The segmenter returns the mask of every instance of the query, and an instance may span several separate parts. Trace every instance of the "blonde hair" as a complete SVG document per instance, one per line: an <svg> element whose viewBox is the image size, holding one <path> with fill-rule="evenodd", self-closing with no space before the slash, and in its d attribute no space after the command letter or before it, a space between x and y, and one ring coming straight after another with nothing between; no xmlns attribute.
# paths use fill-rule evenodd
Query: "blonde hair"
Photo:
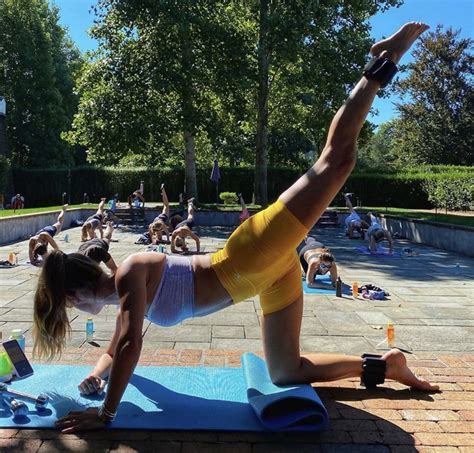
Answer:
<svg viewBox="0 0 474 453"><path fill-rule="evenodd" d="M99 265L87 257L77 253L67 255L59 250L53 250L44 261L34 299L34 315L33 336L34 342L33 355L51 360L57 355L61 355L66 343L66 337L70 336L71 328L66 309L67 293L80 288L90 289L95 292L100 278L103 272Z"/></svg>
<svg viewBox="0 0 474 453"><path fill-rule="evenodd" d="M162 220L157 220L150 225L151 230L153 234L157 234L164 229L163 226L164 224Z"/></svg>
<svg viewBox="0 0 474 453"><path fill-rule="evenodd" d="M86 242L89 238L89 231L91 226L90 223L86 222L85 222L82 227L81 230L81 240L82 242Z"/></svg>

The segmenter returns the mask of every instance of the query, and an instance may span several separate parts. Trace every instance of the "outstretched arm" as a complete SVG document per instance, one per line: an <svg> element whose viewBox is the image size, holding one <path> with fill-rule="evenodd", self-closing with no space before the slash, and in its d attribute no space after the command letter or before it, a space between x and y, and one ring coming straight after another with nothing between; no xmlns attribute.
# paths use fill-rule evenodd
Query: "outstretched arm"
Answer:
<svg viewBox="0 0 474 453"><path fill-rule="evenodd" d="M29 242L29 247L28 251L30 263L34 265L35 265L34 248L37 242L36 239L32 238L31 238Z"/></svg>
<svg viewBox="0 0 474 453"><path fill-rule="evenodd" d="M167 225L163 225L165 226L163 228L166 235L166 239L169 244L170 241L170 234L169 229Z"/></svg>
<svg viewBox="0 0 474 453"><path fill-rule="evenodd" d="M315 280L316 272L318 267L319 261L317 260L311 260L308 264L308 270L306 274L306 281L308 286L314 284Z"/></svg>
<svg viewBox="0 0 474 453"><path fill-rule="evenodd" d="M372 235L370 235L369 242L369 250L373 253L375 253L377 250L377 244L374 236Z"/></svg>
<svg viewBox="0 0 474 453"><path fill-rule="evenodd" d="M117 290L120 297L120 334L112 360L109 377L109 383L107 393L103 405L109 412L115 413L139 358L142 346L142 330L146 304L146 287L147 273L143 264L135 262L132 256L128 262L124 263L119 270L116 279ZM56 425L61 428L63 433L69 433L100 428L105 426L105 421L99 415L97 408L92 408L81 412L73 412L57 421Z"/></svg>
<svg viewBox="0 0 474 453"><path fill-rule="evenodd" d="M121 326L120 311L117 315L115 332L106 351L99 359L91 373L79 384L78 388L81 393L86 395L96 393L101 394L105 387L106 383L105 379L108 377L116 346L120 336Z"/></svg>
<svg viewBox="0 0 474 453"><path fill-rule="evenodd" d="M114 275L118 268L113 258L111 256L110 259L106 262L104 263L108 269L109 268Z"/></svg>
<svg viewBox="0 0 474 453"><path fill-rule="evenodd" d="M170 248L172 253L176 253L176 243L177 237L176 230L172 233L171 240L171 246Z"/></svg>
<svg viewBox="0 0 474 453"><path fill-rule="evenodd" d="M48 233L44 232L43 232L39 234L39 236L40 238L46 241L50 244L53 249L58 250L59 250L59 247L56 242Z"/></svg>
<svg viewBox="0 0 474 453"><path fill-rule="evenodd" d="M391 235L386 229L385 231L385 235L387 240L389 244L389 252L390 254L393 253L393 240Z"/></svg>
<svg viewBox="0 0 474 453"><path fill-rule="evenodd" d="M335 286L338 275L337 265L334 261L330 270L330 274L332 285Z"/></svg>
<svg viewBox="0 0 474 453"><path fill-rule="evenodd" d="M190 237L195 241L196 245L197 251L198 253L200 250L200 240L198 236L193 232L191 230Z"/></svg>

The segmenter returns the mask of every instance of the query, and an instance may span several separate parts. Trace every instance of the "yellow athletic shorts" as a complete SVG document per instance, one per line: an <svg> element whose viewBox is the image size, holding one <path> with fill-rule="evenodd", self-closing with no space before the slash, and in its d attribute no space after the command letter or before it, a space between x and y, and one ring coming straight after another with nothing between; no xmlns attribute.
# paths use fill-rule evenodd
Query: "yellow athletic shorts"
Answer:
<svg viewBox="0 0 474 453"><path fill-rule="evenodd" d="M211 256L212 267L216 273L221 283L236 303L259 294L261 307L264 314L268 314L282 309L296 301L302 295L302 286L300 262L296 252L296 248L307 233L308 229L288 210L282 201L278 200L267 208L248 219L235 230L228 240L224 248Z"/></svg>

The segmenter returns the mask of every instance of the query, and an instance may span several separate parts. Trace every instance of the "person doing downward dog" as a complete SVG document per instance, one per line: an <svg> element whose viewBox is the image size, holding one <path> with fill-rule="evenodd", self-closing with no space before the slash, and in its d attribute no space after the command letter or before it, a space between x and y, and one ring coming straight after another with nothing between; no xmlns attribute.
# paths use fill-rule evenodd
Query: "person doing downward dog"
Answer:
<svg viewBox="0 0 474 453"><path fill-rule="evenodd" d="M64 223L65 215L68 205L64 204L59 214L57 220L57 222L52 225L44 227L29 239L29 257L30 263L36 266L40 266L43 260L46 256L48 252L48 244L55 250L60 249L53 237L60 232Z"/></svg>
<svg viewBox="0 0 474 453"><path fill-rule="evenodd" d="M301 266L305 274L306 281L308 286L311 287L319 286L315 279L317 275L326 275L329 271L332 285L335 286L338 274L334 257L331 251L320 242L316 241L316 239L312 237L307 237L303 243L298 247L298 254Z"/></svg>
<svg viewBox="0 0 474 453"><path fill-rule="evenodd" d="M98 228L100 235L100 237L103 238L103 229L102 225L104 220L104 209L106 198L101 198L97 211L94 215L88 217L82 226L81 231L81 241L84 242L90 239L93 239L97 237L95 232Z"/></svg>
<svg viewBox="0 0 474 453"><path fill-rule="evenodd" d="M170 240L169 229L170 211L170 207L168 198L166 192L164 188L164 183L161 186L161 192L163 203L163 208L162 213L158 215L148 227L149 236L152 244L156 244L157 242L162 241L163 233L165 233L167 242L171 241Z"/></svg>
<svg viewBox="0 0 474 453"><path fill-rule="evenodd" d="M350 211L350 215L345 218L346 233L349 238L354 239L360 238L364 238L364 233L370 226L363 220L361 218L353 206L350 197L353 194L347 193L344 196L346 206Z"/></svg>
<svg viewBox="0 0 474 453"><path fill-rule="evenodd" d="M84 307L100 306L116 294L119 305L115 332L107 349L91 372L79 385L80 391L86 394L101 392L109 380L102 406L71 413L57 421L57 426L65 433L101 428L113 419L140 356L144 318L162 326L174 325L189 317L204 316L259 294L262 311L261 327L265 358L272 381L277 385L308 383L358 377L368 386L392 379L421 390L434 391L438 388L419 378L408 368L405 356L396 348L377 358L330 354L301 354L299 341L303 310L303 299L300 265L296 248L343 185L355 165L356 157L356 140L378 89L388 82L396 68L395 64L427 26L420 23L408 23L392 36L375 44L370 50L375 58L332 121L325 146L317 162L270 206L251 217L234 231L222 250L210 255L178 256L155 253L138 253L127 258L119 267L114 277L106 274L94 262L83 256L55 251L48 256L42 269L34 302L34 354L52 357L63 350L69 326L66 306ZM388 66L389 72L376 70L381 66Z"/></svg>
<svg viewBox="0 0 474 453"><path fill-rule="evenodd" d="M112 273L116 273L117 266L109 251L110 242L112 237L113 229L113 222L109 221L105 230L104 236L102 239L96 238L87 241L79 246L78 253L88 257L99 264L103 262L107 268L109 268Z"/></svg>
<svg viewBox="0 0 474 453"><path fill-rule="evenodd" d="M188 202L188 215L186 219L176 225L171 237L171 253L177 253L176 247L179 247L183 252L187 252L189 250L187 246L185 241L188 236L196 242L197 253L200 251L200 240L198 236L192 231L194 224L194 216L193 197Z"/></svg>
<svg viewBox="0 0 474 453"><path fill-rule="evenodd" d="M377 218L369 211L368 215L371 221L371 224L367 231L367 233L369 244L369 248L370 252L374 253L377 251L378 243L385 239L388 241L389 247L389 254L393 253L393 240L389 232L381 226Z"/></svg>

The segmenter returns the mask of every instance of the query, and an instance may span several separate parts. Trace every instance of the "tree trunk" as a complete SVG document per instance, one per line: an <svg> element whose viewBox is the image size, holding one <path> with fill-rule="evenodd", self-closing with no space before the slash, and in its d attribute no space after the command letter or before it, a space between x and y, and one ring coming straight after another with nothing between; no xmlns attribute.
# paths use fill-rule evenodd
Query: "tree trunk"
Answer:
<svg viewBox="0 0 474 453"><path fill-rule="evenodd" d="M197 188L196 167L195 150L195 146L194 137L192 133L188 131L184 131L185 153L185 176L186 198L193 197L197 198Z"/></svg>
<svg viewBox="0 0 474 453"><path fill-rule="evenodd" d="M181 53L182 75L181 99L183 122L183 131L185 150L185 194L187 198L194 197L197 202L198 197L196 171L196 161L194 136L195 132L195 114L193 102L193 94L192 63L193 65L192 46L190 35L189 24L185 23L181 27L182 55Z"/></svg>
<svg viewBox="0 0 474 453"><path fill-rule="evenodd" d="M268 107L269 85L270 49L269 43L268 30L269 0L261 0L260 4L259 23L258 66L257 120L256 141L255 168L254 193L254 202L266 206L268 203L267 178L268 140Z"/></svg>

